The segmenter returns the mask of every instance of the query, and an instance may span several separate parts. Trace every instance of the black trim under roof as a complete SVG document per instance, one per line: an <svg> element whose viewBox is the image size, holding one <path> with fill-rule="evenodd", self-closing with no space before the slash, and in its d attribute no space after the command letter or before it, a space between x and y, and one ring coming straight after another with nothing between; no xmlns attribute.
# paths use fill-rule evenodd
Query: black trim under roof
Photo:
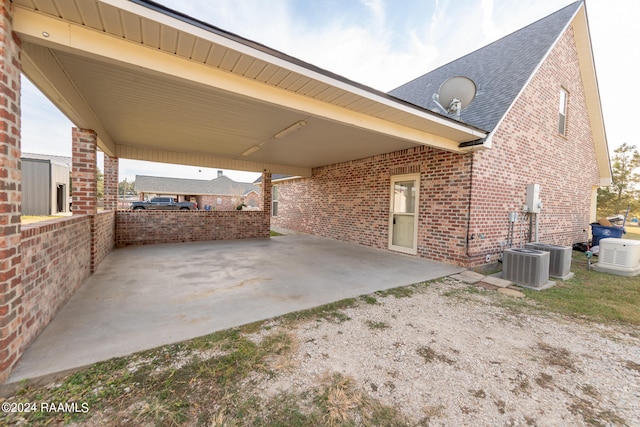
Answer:
<svg viewBox="0 0 640 427"><path fill-rule="evenodd" d="M458 123L466 127L486 133L486 131L470 124L456 120L448 116L424 108L420 106L363 84L354 81L304 61L262 44L222 29L213 25L197 19L178 11L171 9L152 0L128 0L131 2L163 14L199 28L210 32L238 43L257 50L306 69L347 84L393 102L407 106L420 111L443 118L454 123Z"/></svg>

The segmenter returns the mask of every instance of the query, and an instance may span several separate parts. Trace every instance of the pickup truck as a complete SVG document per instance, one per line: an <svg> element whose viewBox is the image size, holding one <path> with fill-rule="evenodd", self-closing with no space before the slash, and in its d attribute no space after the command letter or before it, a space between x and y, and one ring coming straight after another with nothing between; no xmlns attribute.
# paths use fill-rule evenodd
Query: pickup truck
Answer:
<svg viewBox="0 0 640 427"><path fill-rule="evenodd" d="M173 197L155 197L147 201L142 201L132 202L130 208L134 210L197 210L195 203L191 202L176 202Z"/></svg>

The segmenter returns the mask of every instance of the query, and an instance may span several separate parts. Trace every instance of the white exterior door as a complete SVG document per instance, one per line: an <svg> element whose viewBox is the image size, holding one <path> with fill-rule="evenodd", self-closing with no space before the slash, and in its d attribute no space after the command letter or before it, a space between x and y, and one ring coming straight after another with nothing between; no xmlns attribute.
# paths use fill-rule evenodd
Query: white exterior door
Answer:
<svg viewBox="0 0 640 427"><path fill-rule="evenodd" d="M419 190L420 174L412 174L410 175L391 176L390 201L389 238L389 249L410 254L417 254L417 229L419 198Z"/></svg>

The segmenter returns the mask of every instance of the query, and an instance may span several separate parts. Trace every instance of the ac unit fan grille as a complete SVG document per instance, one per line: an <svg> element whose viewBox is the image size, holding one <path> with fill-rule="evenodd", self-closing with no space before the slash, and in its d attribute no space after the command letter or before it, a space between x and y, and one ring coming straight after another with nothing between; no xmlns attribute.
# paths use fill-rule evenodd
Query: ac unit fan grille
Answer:
<svg viewBox="0 0 640 427"><path fill-rule="evenodd" d="M502 278L522 286L537 289L544 287L549 282L549 260L550 256L548 252L531 249L506 249L503 255L503 269Z"/></svg>

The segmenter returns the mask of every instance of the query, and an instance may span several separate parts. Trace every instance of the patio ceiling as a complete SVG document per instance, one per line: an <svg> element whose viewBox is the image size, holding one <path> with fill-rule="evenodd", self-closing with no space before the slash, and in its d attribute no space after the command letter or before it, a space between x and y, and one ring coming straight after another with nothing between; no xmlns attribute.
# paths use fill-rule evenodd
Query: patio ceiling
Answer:
<svg viewBox="0 0 640 427"><path fill-rule="evenodd" d="M406 103L268 48L144 0L15 0L14 30L23 42L22 67L25 75L78 127L97 131L99 148L110 156L133 159L251 171L269 170L274 173L309 176L312 168L422 145L463 153L462 143L480 140L487 134L483 131ZM281 131L302 120L307 125L281 138L274 138Z"/></svg>

